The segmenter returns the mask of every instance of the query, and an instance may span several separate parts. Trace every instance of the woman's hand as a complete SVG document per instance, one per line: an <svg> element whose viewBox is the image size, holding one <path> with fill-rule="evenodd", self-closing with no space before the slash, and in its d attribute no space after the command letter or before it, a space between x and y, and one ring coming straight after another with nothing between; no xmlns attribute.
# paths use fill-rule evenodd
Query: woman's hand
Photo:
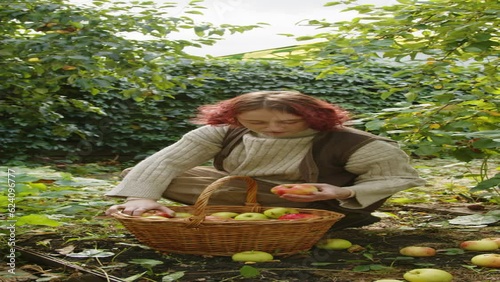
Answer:
<svg viewBox="0 0 500 282"><path fill-rule="evenodd" d="M173 217L175 214L175 212L161 204L157 203L157 201L151 199L141 198L131 198L124 203L116 205L111 206L106 212L107 216L117 212L121 212L125 214L136 216L140 216L145 212L149 210L156 210L165 212L169 214Z"/></svg>
<svg viewBox="0 0 500 282"><path fill-rule="evenodd" d="M287 200L297 202L310 202L328 200L337 199L342 200L350 198L354 196L354 192L352 190L328 184L320 183L300 183L303 184L312 185L317 187L318 191L312 194L308 195L284 194L280 197Z"/></svg>

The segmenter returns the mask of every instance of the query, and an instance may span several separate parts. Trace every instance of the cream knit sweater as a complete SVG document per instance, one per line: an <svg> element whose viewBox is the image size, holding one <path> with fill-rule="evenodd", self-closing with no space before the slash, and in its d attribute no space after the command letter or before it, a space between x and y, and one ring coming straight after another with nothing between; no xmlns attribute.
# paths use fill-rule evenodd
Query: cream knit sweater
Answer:
<svg viewBox="0 0 500 282"><path fill-rule="evenodd" d="M221 150L221 143L229 127L223 126L203 126L186 134L177 142L152 155L135 166L127 175L122 182L109 192L106 196L133 197L159 199L172 180L187 170L211 160ZM356 192L356 198L340 202L343 207L356 209L362 208L402 190L424 184L423 180L418 177L417 173L408 163L408 157L402 150L386 142L380 141L374 141L358 149L350 158L346 166L347 170L358 175L355 185L348 187ZM245 175L276 183L290 183L294 181L300 182L299 164L311 146L315 131L307 130L295 136L286 138L272 138L251 133L244 135L241 143L237 145L231 153L224 161L224 168L231 175Z"/></svg>

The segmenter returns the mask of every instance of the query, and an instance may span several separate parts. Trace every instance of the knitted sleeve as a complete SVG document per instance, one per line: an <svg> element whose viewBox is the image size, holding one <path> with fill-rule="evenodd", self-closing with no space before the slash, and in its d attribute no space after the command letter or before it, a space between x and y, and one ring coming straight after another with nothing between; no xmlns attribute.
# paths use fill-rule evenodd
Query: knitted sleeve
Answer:
<svg viewBox="0 0 500 282"><path fill-rule="evenodd" d="M346 165L346 169L350 172L358 175L354 185L346 187L356 192L356 196L350 200L341 201L341 206L353 209L358 209L366 207L378 201L388 197L400 191L413 187L424 185L425 181L419 177L417 172L409 163L409 158L405 152L392 144L382 141L374 141L362 147L352 154Z"/></svg>
<svg viewBox="0 0 500 282"><path fill-rule="evenodd" d="M185 135L177 142L165 148L142 161L133 168L119 184L106 194L107 196L126 197L137 197L155 199L160 199L162 194L173 179L187 170L204 163L213 158L221 149L221 143L227 129L227 127L213 126L204 126L190 132Z"/></svg>

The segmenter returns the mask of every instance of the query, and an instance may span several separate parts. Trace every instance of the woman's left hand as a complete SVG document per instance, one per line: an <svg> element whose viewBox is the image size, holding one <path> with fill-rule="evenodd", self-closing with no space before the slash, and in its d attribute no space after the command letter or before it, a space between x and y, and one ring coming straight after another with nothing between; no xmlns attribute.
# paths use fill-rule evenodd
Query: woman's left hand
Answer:
<svg viewBox="0 0 500 282"><path fill-rule="evenodd" d="M352 194L352 190L328 184L322 183L300 183L303 184L312 185L317 187L318 191L313 193L309 195L285 194L279 197L287 200L297 202L310 202L327 200L338 199L342 200L349 198Z"/></svg>

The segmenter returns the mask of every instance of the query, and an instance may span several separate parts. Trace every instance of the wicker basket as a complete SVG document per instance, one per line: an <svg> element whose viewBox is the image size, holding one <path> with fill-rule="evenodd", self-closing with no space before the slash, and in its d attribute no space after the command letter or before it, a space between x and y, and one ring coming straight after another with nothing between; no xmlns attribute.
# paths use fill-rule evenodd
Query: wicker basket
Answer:
<svg viewBox="0 0 500 282"><path fill-rule="evenodd" d="M341 219L345 215L329 211L314 209L297 209L302 213L309 213L319 216L313 218L294 220L236 220L232 219L210 220L205 219L205 216L215 212L228 211L240 213L247 212L260 212L273 207L264 207L259 205L256 198L257 190L257 182L251 178L243 176L227 176L216 181L205 188L193 206L168 206L176 212L187 212L194 215L188 218L159 219L136 216L131 216L121 213L112 214L141 242L156 250L167 253L173 253L222 256L230 256L237 252L253 250L266 251L276 256L289 255L308 250L323 236L334 223ZM210 196L220 187L232 179L243 179L247 184L246 206L207 206Z"/></svg>

